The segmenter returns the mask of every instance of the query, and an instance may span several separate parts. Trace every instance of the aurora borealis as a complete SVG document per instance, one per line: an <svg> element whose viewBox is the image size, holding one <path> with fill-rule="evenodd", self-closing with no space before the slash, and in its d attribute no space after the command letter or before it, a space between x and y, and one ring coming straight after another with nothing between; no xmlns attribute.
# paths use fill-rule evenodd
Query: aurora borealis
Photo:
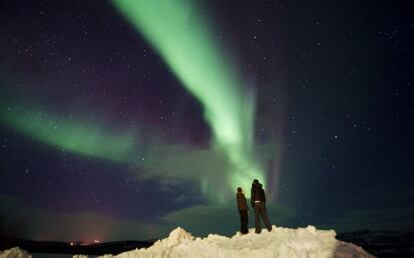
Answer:
<svg viewBox="0 0 414 258"><path fill-rule="evenodd" d="M105 132L99 127L95 127L85 124L79 126L79 122L55 118L42 113L40 109L34 109L38 111L26 108L27 109L17 108L13 109L3 106L1 115L2 121L9 126L29 135L34 137L43 143L51 145L55 147L82 155L112 160L116 161L131 162L134 158L133 152L135 151L137 141L136 137L132 132L121 133L117 135Z"/></svg>
<svg viewBox="0 0 414 258"><path fill-rule="evenodd" d="M312 224L318 227L346 231L365 229L397 229L414 225L414 194L412 187L413 106L412 101L412 17L404 3L357 2L333 3L329 1L214 1L171 0L138 1L126 0L98 1L5 1L0 4L0 152L1 157L0 188L0 219L12 225L25 225L11 233L30 239L43 240L141 240L165 236L171 229L180 226L197 235L212 233L232 235L238 227L238 216L234 200L236 187L242 186L248 199L252 180L258 178L265 185L270 221L278 226L297 227ZM254 225L251 211L249 225Z"/></svg>
<svg viewBox="0 0 414 258"><path fill-rule="evenodd" d="M226 57L226 52L221 49L205 19L197 12L199 8L195 2L187 1L174 2L164 1L127 1L112 1L129 19L133 24L159 52L176 76L181 80L183 84L203 105L205 118L212 130L214 142L211 147L221 149L224 155L230 160L231 166L226 172L230 174L226 180L233 190L240 185L247 187L250 183L251 178L257 178L264 182L263 173L255 162L253 148L254 110L255 97L242 81ZM209 182L205 182L203 189L217 192L216 188L209 186Z"/></svg>

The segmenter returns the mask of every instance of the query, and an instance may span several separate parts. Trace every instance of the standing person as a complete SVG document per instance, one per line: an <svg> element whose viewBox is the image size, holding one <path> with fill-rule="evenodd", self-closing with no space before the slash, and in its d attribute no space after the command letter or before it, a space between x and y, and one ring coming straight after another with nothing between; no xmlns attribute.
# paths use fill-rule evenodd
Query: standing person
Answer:
<svg viewBox="0 0 414 258"><path fill-rule="evenodd" d="M248 221L248 206L243 192L241 187L238 187L236 196L238 209L240 216L241 223L240 230L242 234L247 234L248 232L248 227L247 229Z"/></svg>
<svg viewBox="0 0 414 258"><path fill-rule="evenodd" d="M255 232L259 234L261 231L260 217L262 217L268 231L270 232L272 229L272 227L267 216L265 204L266 200L265 193L262 187L262 186L257 179L255 179L252 184L251 195L251 204L254 209L255 213Z"/></svg>

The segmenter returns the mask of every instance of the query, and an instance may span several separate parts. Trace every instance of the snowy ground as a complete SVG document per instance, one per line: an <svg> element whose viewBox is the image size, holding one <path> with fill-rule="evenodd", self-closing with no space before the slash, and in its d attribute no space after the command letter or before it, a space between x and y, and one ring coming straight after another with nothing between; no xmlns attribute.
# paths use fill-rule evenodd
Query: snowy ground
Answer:
<svg viewBox="0 0 414 258"><path fill-rule="evenodd" d="M228 258L233 257L277 257L284 258L288 257L319 258L330 258L335 257L339 258L352 257L374 257L356 245L339 241L335 237L336 233L332 230L317 230L312 225L305 228L292 229L273 226L273 230L270 233L265 230L260 234L255 234L253 229L246 235L237 234L230 238L218 235L212 234L205 238L196 238L183 229L179 227L172 231L168 237L158 241L151 247L144 249L138 249L120 254L115 256L109 255L100 256L103 258L110 258L115 257L120 258L147 257L145 258L160 257L224 257ZM21 256L8 256L4 253L11 250L0 253L0 258L11 257L27 258L31 255L24 256L23 251L19 250L15 252L22 252ZM79 258L88 256L79 255L74 257Z"/></svg>
<svg viewBox="0 0 414 258"><path fill-rule="evenodd" d="M32 256L27 252L18 248L19 247L16 247L11 249L3 251L0 251L0 258L31 258Z"/></svg>

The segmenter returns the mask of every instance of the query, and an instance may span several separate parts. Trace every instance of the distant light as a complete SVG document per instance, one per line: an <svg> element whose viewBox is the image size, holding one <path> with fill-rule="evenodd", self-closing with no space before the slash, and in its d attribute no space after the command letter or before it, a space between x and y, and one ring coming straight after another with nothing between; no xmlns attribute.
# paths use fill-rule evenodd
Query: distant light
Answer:
<svg viewBox="0 0 414 258"><path fill-rule="evenodd" d="M100 243L100 241L99 240L95 240L92 242L96 243Z"/></svg>

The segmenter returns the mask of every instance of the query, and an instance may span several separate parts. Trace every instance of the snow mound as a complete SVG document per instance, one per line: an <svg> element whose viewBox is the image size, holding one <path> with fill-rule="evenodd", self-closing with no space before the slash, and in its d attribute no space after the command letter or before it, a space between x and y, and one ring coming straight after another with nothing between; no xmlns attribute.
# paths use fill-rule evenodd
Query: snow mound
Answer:
<svg viewBox="0 0 414 258"><path fill-rule="evenodd" d="M179 227L172 231L167 238L155 242L154 245L146 249L138 249L120 254L115 256L109 255L100 256L103 258L108 258L112 257L121 258L135 258L144 257L148 258L157 257L182 258L189 257L223 257L227 258L232 257L277 257L284 258L288 257L325 258L330 258L334 257L341 258L355 257L364 258L369 258L374 257L356 245L339 241L335 238L336 234L334 230L318 230L313 226L309 226L305 228L292 229L273 226L271 233L263 230L261 234L254 233L254 229L250 229L249 234L243 235L238 232L231 238L214 234L210 234L205 238L196 238L183 229Z"/></svg>
<svg viewBox="0 0 414 258"><path fill-rule="evenodd" d="M13 247L15 248L7 249L9 250L0 251L0 258L32 258L32 257L29 253L24 250L23 250L18 247Z"/></svg>

